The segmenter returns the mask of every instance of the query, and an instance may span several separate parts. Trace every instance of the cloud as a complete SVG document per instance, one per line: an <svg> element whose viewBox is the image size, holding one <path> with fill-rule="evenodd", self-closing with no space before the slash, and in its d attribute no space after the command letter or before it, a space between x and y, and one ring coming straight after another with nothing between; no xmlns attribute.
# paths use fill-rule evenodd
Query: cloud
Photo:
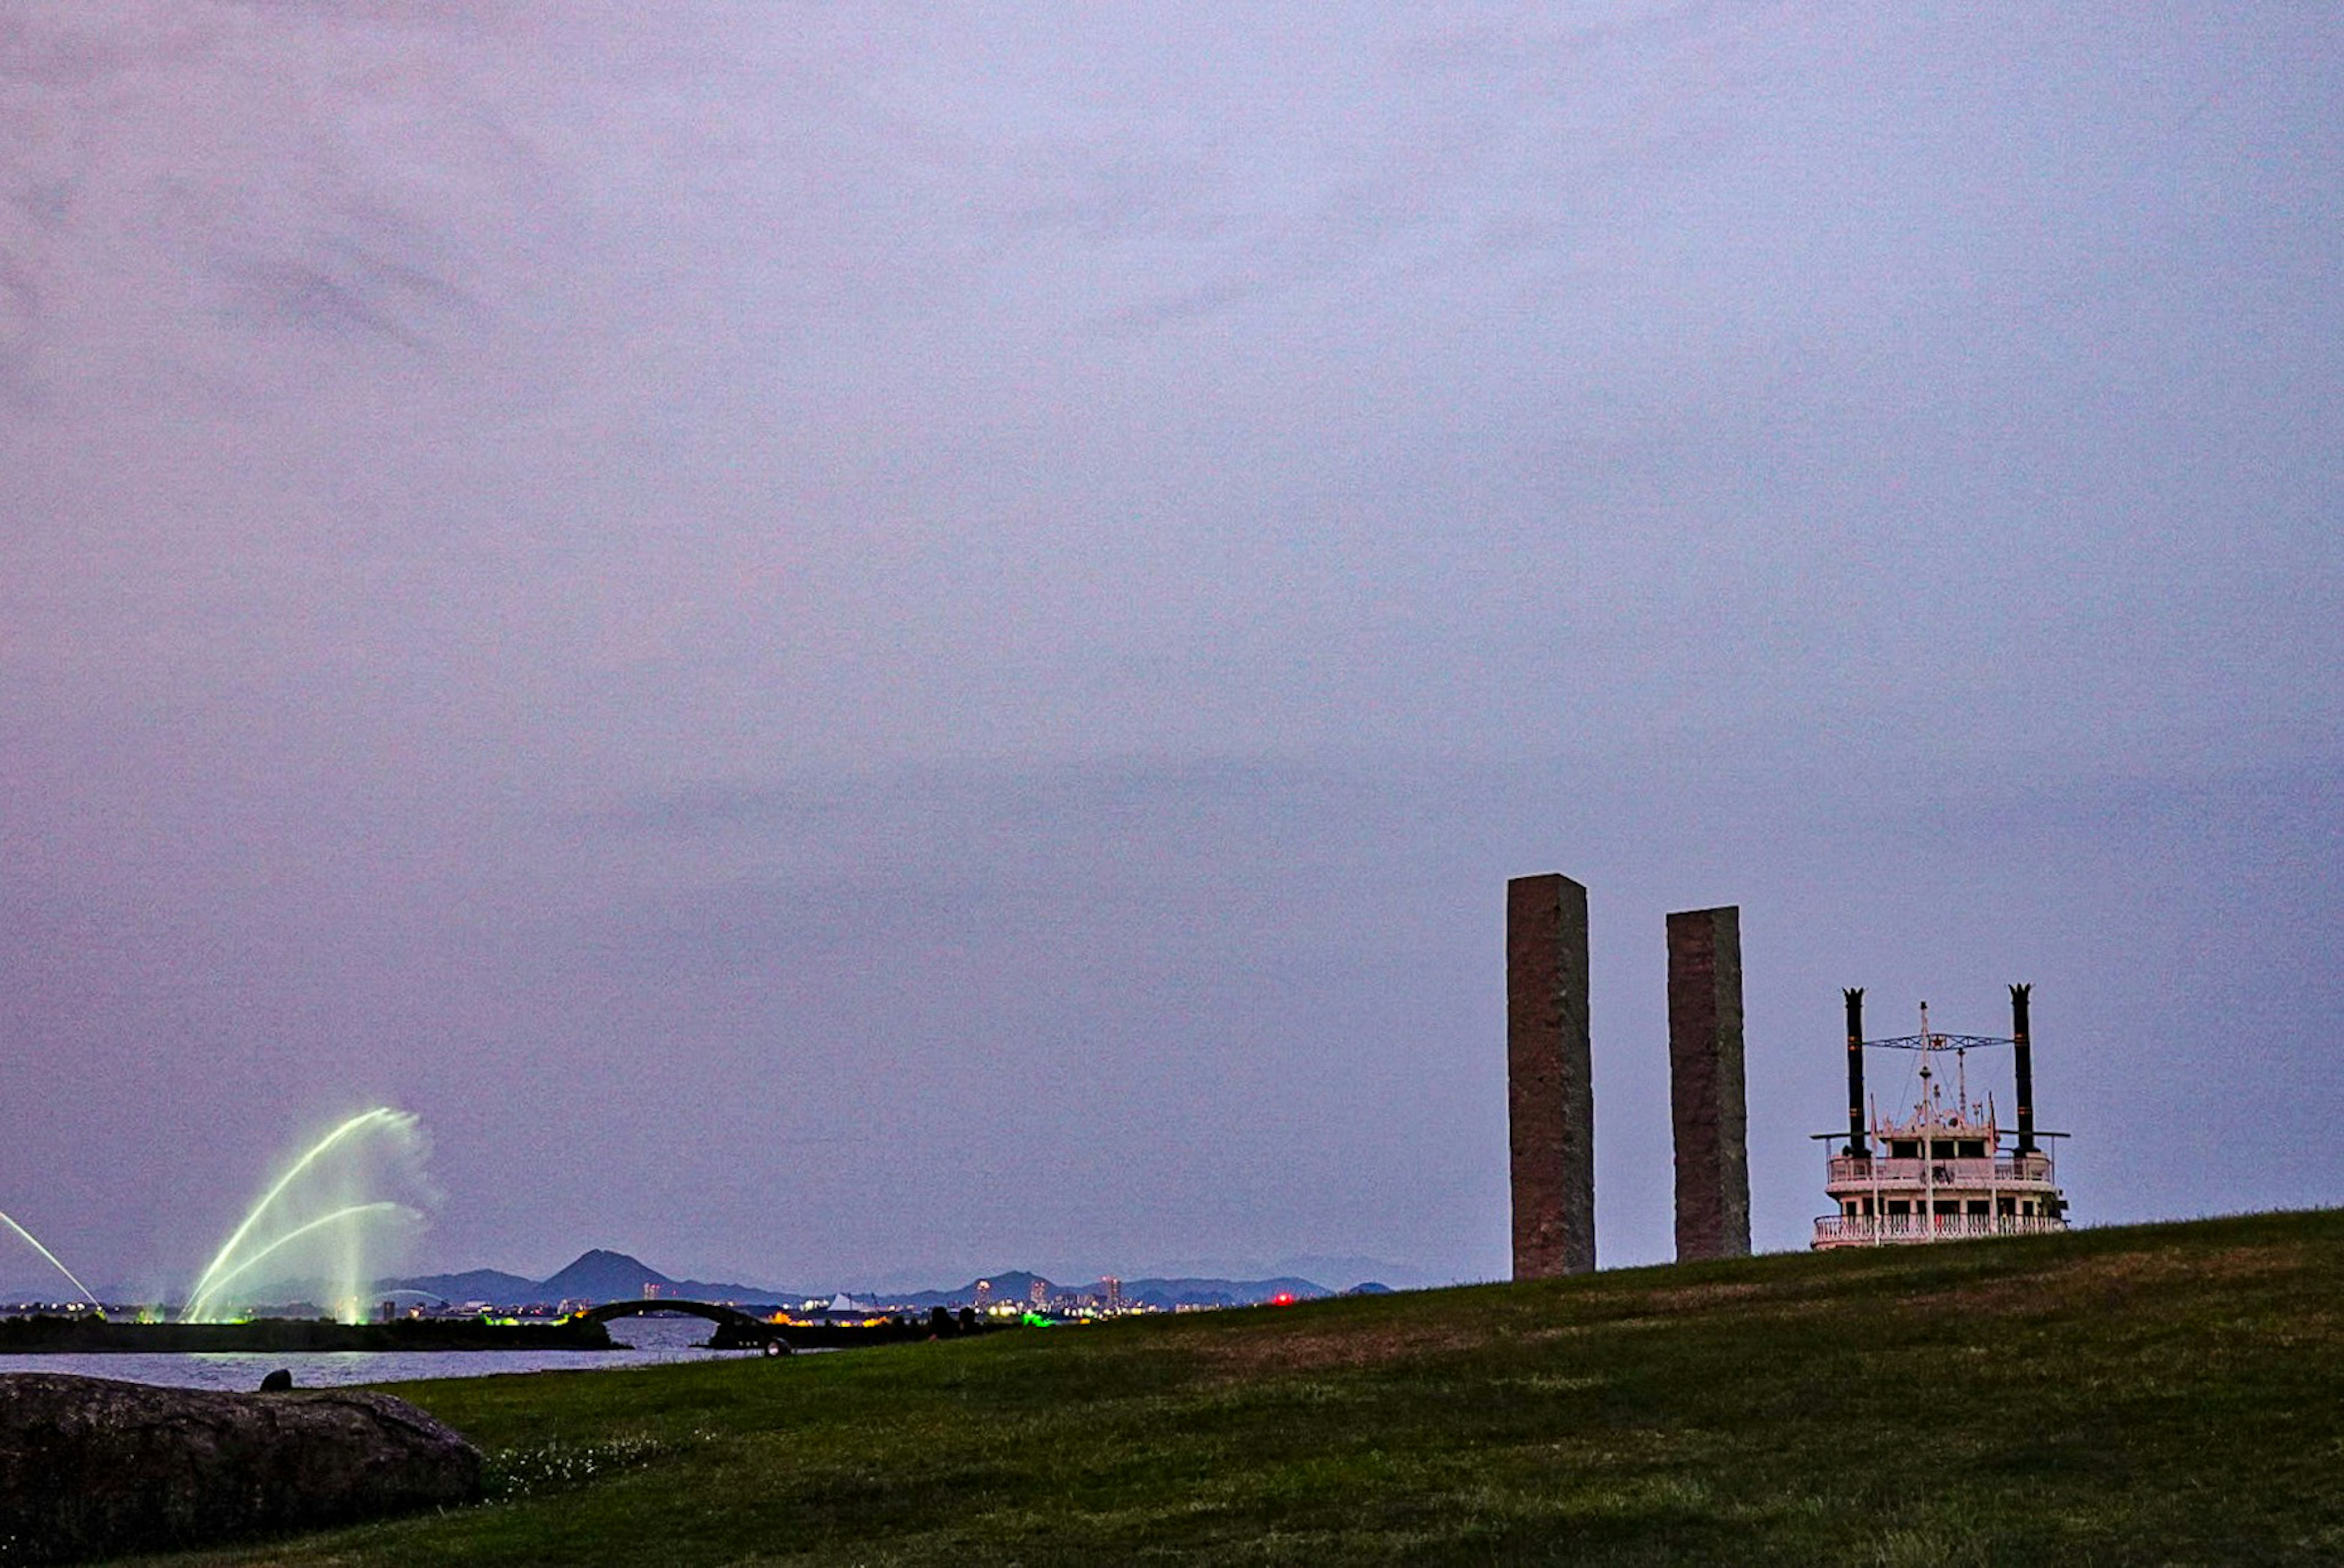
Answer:
<svg viewBox="0 0 2344 1568"><path fill-rule="evenodd" d="M451 1248L541 1253L611 1168L615 1217L742 1275L812 1278L762 1256L999 1268L1019 1249L1369 1253L1484 1271L1503 1249L1495 890L1514 872L1561 867L1603 891L1607 1129L1659 1127L1658 915L1742 900L1772 1130L1830 1104L1836 986L1939 996L2035 977L2081 1107L2139 1044L2134 1122L2167 1127L2222 1002L2322 994L2301 930L2326 929L2339 649L2339 99L2328 25L2274 9L2240 23L1724 5L888 7L46 0L0 10L0 848L27 1128L0 1180L32 1183L100 1148L132 1186L160 1127L199 1126L168 1186L201 1191L276 1138L279 1108L372 1088L439 1129ZM171 1245L94 1180L52 1190L66 1224L126 1257ZM1664 1248L1664 1192L1622 1137L1606 1247ZM1777 1239L1806 1223L1812 1148L1764 1152ZM2256 1003L2271 1061L2317 1065L2318 1027ZM846 1130L880 1184L801 1157ZM2211 1157L2159 1203L2237 1197ZM2263 1118L2258 1089L2203 1126ZM2086 1185L2149 1192L2114 1162Z"/></svg>
<svg viewBox="0 0 2344 1568"><path fill-rule="evenodd" d="M477 305L454 285L407 264L385 262L344 246L329 247L316 264L248 258L223 262L223 318L258 329L280 324L334 334L361 333L380 336L420 351L443 334L450 319L479 320Z"/></svg>
<svg viewBox="0 0 2344 1568"><path fill-rule="evenodd" d="M150 5L122 0L97 20L87 6L37 6L13 18L0 54L0 267L3 339L18 382L52 398L79 388L75 411L131 388L198 384L248 399L282 396L275 371L370 345L448 358L470 349L540 284L530 275L567 218L509 116L528 107L503 83L541 36L516 28L480 29L504 7Z"/></svg>

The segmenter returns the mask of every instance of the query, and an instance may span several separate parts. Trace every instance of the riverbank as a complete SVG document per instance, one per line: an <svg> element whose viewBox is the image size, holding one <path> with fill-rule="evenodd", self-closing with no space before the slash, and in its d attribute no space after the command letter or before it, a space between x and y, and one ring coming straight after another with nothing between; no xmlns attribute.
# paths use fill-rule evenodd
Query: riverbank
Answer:
<svg viewBox="0 0 2344 1568"><path fill-rule="evenodd" d="M1888 1564L2327 1563L2344 1558L2344 1212L2322 1211L1915 1249L1802 1255L1044 1330L813 1357L413 1384L398 1389L487 1448L504 1501L480 1508L177 1562L399 1563L1490 1562Z"/></svg>
<svg viewBox="0 0 2344 1568"><path fill-rule="evenodd" d="M558 1371L606 1372L679 1362L738 1360L760 1351L712 1350L707 1344L709 1325L697 1319L633 1318L611 1325L613 1347L596 1351L364 1352L235 1352L0 1356L0 1374L50 1372L227 1392L253 1392L272 1371L286 1371L298 1389L364 1386L419 1380Z"/></svg>
<svg viewBox="0 0 2344 1568"><path fill-rule="evenodd" d="M601 1351L611 1348L613 1341L602 1322L571 1318L511 1323L480 1319L404 1319L378 1323L343 1323L329 1320L258 1319L229 1323L141 1322L96 1318L37 1316L0 1320L0 1355L208 1354L237 1353Z"/></svg>

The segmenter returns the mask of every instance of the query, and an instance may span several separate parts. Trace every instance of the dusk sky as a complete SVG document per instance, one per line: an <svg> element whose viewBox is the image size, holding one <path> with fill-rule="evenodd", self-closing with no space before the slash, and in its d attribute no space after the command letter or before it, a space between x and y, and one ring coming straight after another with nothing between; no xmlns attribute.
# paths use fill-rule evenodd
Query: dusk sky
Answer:
<svg viewBox="0 0 2344 1568"><path fill-rule="evenodd" d="M1865 986L1874 1033L2007 1033L2006 983L2034 983L2039 1108L2079 1223L2344 1203L2344 15L2330 5L794 4L781 0L0 0L0 1203L91 1280L183 1285L284 1158L345 1113L383 1103L420 1118L439 1196L403 1266L548 1273L590 1245L631 1250L671 1274L812 1287L1305 1264L1409 1283L1505 1275L1504 881L1561 870L1591 889L1600 1255L1608 1267L1671 1257L1663 915L1742 905L1755 1244L1804 1246L1842 1096L1841 986ZM0 1282L53 1284L22 1248L0 1250ZM2007 1106L2007 1053L1969 1064ZM1884 1104L1911 1064L1874 1058Z"/></svg>

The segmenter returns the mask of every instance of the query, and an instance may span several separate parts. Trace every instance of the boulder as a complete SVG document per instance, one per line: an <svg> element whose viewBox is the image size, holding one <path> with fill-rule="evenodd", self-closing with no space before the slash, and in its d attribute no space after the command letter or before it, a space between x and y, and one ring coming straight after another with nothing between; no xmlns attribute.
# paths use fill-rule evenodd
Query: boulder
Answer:
<svg viewBox="0 0 2344 1568"><path fill-rule="evenodd" d="M56 1374L0 1374L0 1557L20 1562L53 1562L193 1545L256 1533L308 1529L475 1501L480 1491L480 1454L460 1435L408 1402L380 1392L346 1389L241 1395Z"/></svg>

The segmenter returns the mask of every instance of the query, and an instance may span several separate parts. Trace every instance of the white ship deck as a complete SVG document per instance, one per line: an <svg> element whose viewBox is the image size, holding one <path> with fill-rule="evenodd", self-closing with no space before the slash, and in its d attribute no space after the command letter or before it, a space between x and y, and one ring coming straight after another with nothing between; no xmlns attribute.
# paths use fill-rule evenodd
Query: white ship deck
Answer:
<svg viewBox="0 0 2344 1568"><path fill-rule="evenodd" d="M1924 1004L1921 1035L1894 1041L1864 1043L1921 1051L1917 1096L1909 1115L1884 1119L1874 1107L1861 1141L1851 1129L1845 1148L1827 1158L1825 1189L1836 1210L1815 1219L1812 1248L1919 1244L2064 1230L2066 1205L2051 1155L2032 1144L2036 1135L2024 1112L2017 1134L2001 1128L1991 1098L1975 1102L1969 1098L1963 1054L1974 1045L2015 1043L1932 1033ZM1954 1057L1952 1093L1931 1061L1945 1051ZM1854 993L1851 996L1851 1051L1856 1045Z"/></svg>

